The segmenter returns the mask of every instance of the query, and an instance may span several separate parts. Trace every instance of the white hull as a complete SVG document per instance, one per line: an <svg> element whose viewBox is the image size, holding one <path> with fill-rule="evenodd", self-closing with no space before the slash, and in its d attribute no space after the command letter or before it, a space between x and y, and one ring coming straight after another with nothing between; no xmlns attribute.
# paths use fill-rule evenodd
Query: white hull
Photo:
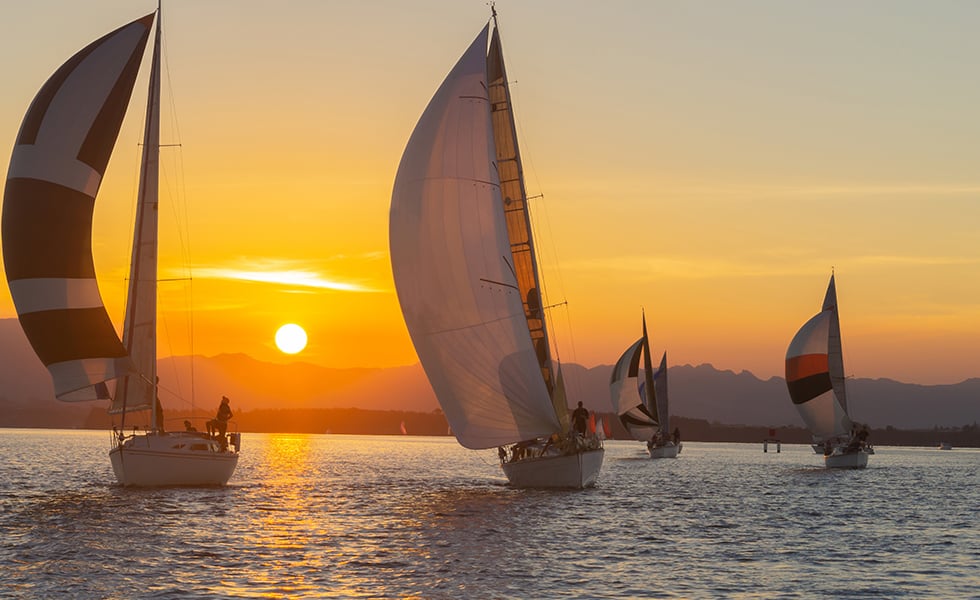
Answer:
<svg viewBox="0 0 980 600"><path fill-rule="evenodd" d="M672 442L668 442L666 445L653 447L648 447L649 454L651 459L662 458L676 458L683 448L683 444L674 445Z"/></svg>
<svg viewBox="0 0 980 600"><path fill-rule="evenodd" d="M573 488L580 489L594 486L602 465L604 450L600 448L573 454L536 457L524 459L514 462L501 463L502 468L512 486L523 488Z"/></svg>
<svg viewBox="0 0 980 600"><path fill-rule="evenodd" d="M842 453L835 452L829 455L825 455L825 465L827 468L850 469L858 469L865 468L868 463L869 452L862 449L854 452Z"/></svg>
<svg viewBox="0 0 980 600"><path fill-rule="evenodd" d="M233 474L238 462L237 448L222 450L219 443L200 434L188 434L180 432L160 435L144 434L134 436L110 450L109 457L117 480L121 485L145 487L167 486L225 485Z"/></svg>

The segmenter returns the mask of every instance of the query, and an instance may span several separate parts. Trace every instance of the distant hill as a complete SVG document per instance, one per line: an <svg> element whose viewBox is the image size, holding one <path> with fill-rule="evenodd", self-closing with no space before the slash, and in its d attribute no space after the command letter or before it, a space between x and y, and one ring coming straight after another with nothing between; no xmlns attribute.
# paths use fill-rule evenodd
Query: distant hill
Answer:
<svg viewBox="0 0 980 600"><path fill-rule="evenodd" d="M357 408L367 410L431 412L439 407L420 365L379 369L333 369L305 363L278 364L259 361L242 354L227 354L210 357L179 357L160 360L161 397L167 409L185 411L190 408L189 400L177 401L178 397L189 398L192 367L195 381L195 408L204 414L213 411L222 395L230 396L236 410ZM790 401L782 378L759 379L747 371L737 373L702 364L673 366L668 370L672 414L719 424L775 427L803 425ZM853 379L848 382L852 413L857 420L878 428L929 429L936 427L958 427L980 421L980 379L972 379L953 385L924 386L883 379ZM96 406L89 403L71 405L55 401L49 376L33 353L16 319L0 319L0 346L4 350L0 368L0 426L76 426ZM590 409L605 413L611 410L608 395L609 365L587 368L573 364L562 365L570 405L580 400Z"/></svg>

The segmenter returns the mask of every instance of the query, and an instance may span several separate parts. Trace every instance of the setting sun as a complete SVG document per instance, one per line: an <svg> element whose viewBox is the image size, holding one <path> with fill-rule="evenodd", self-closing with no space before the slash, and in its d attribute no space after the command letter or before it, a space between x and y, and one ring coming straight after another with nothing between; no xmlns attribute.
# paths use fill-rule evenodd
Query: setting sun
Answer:
<svg viewBox="0 0 980 600"><path fill-rule="evenodd" d="M307 344L307 335L304 329L298 325L294 324L286 324L278 329L275 336L275 342L280 351L287 354L295 354L303 350Z"/></svg>

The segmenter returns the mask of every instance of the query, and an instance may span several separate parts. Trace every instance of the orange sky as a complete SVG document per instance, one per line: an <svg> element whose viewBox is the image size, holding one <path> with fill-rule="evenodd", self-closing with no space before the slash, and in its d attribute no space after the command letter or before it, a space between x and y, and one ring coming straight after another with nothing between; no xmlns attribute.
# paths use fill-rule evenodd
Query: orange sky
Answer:
<svg viewBox="0 0 980 600"><path fill-rule="evenodd" d="M667 347L671 364L704 363L766 377L782 374L786 346L798 327L819 309L832 267L836 268L847 372L859 377L887 377L919 383L951 383L980 374L973 354L980 335L980 252L977 248L980 139L980 80L972 75L980 43L968 24L980 22L980 5L959 2L842 4L736 0L720 3L614 2L603 4L497 1L531 196L545 194L532 203L549 304L569 303L551 313L560 357L590 366L612 363L639 334L640 308L645 307L656 353ZM183 147L165 150L161 276L183 276L188 255L195 283L161 283L161 354L188 352L185 308L192 305L195 353L244 352L266 360L302 360L330 366L393 366L416 362L395 298L388 259L387 214L392 182L404 144L431 95L489 15L484 0L238 2L216 0L165 3L166 102L176 108L162 140ZM42 83L68 56L111 29L153 10L155 1L37 1L4 7L0 33L5 83L0 112L0 176L27 105ZM111 314L121 322L144 87L143 73L96 206L95 247L101 290ZM291 358L274 350L273 332L289 321L309 330L308 349ZM0 317L14 316L8 292L0 293ZM188 245L174 242L176 212Z"/></svg>

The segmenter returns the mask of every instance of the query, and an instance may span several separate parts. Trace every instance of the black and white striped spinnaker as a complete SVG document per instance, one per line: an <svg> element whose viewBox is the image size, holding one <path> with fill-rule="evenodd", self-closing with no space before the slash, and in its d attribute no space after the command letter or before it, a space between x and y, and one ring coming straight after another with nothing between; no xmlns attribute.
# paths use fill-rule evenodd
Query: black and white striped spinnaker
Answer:
<svg viewBox="0 0 980 600"><path fill-rule="evenodd" d="M13 148L3 200L2 243L6 276L21 325L34 350L52 376L56 397L69 402L109 397L106 382L136 371L134 366L107 313L97 285L92 250L92 223L95 200L128 105L153 21L151 14L121 27L90 44L64 63L43 85L27 111Z"/></svg>

